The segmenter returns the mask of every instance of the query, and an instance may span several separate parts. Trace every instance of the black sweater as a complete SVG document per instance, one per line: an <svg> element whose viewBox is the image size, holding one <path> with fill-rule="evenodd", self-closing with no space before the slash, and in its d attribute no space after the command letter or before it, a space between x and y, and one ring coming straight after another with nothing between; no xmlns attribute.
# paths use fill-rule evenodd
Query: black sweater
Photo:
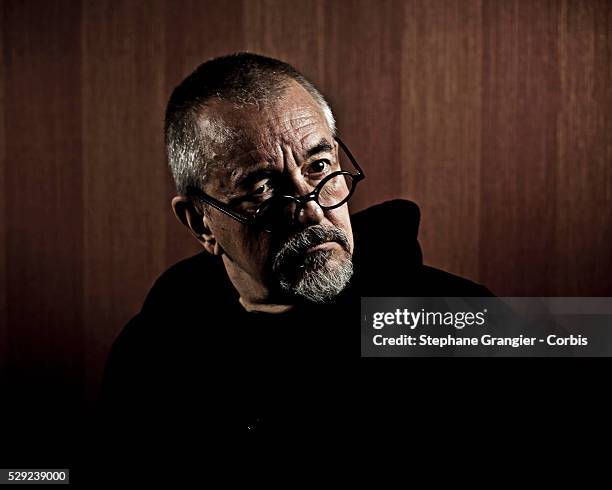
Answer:
<svg viewBox="0 0 612 490"><path fill-rule="evenodd" d="M210 436L222 434L226 441L235 437L252 441L281 436L295 439L367 425L368 406L383 403L380 394L406 376L360 361L360 297L365 296L489 296L491 291L470 281L424 265L418 241L419 208L410 201L397 200L378 205L352 216L355 250L353 258L355 273L350 285L331 305L299 305L286 314L247 313L238 302L238 295L229 280L220 259L204 252L175 264L159 278L149 293L142 309L124 328L113 345L106 367L100 408L105 422L104 436L112 451L165 453L183 439L212 440ZM360 411L347 413L347 406L361 407Z"/></svg>

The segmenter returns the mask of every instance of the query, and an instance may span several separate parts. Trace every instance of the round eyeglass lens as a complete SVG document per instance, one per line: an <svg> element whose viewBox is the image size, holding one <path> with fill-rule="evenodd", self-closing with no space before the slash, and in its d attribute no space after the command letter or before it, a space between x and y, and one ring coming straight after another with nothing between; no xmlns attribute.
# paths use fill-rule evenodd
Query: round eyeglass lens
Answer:
<svg viewBox="0 0 612 490"><path fill-rule="evenodd" d="M318 200L319 205L323 208L328 208L337 206L348 198L352 191L354 183L352 175L341 174L333 177L325 183L319 191Z"/></svg>

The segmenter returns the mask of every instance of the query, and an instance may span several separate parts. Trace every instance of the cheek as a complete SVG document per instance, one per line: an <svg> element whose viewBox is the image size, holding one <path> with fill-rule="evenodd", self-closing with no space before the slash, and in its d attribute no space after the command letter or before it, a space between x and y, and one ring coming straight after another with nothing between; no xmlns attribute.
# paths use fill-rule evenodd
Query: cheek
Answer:
<svg viewBox="0 0 612 490"><path fill-rule="evenodd" d="M234 254L232 258L239 263L242 268L258 275L260 275L265 272L269 258L271 247L269 234L251 231L243 228L240 230L235 230L229 237Z"/></svg>
<svg viewBox="0 0 612 490"><path fill-rule="evenodd" d="M219 223L218 221L214 231L217 240L222 248L229 258L243 267L248 263L248 258L250 254L250 245L247 234L245 232L245 227L233 221Z"/></svg>
<svg viewBox="0 0 612 490"><path fill-rule="evenodd" d="M345 204L336 210L332 210L332 214L328 218L332 223L335 226L339 228L345 232L348 236L352 255L354 249L354 245L351 222L347 204Z"/></svg>
<svg viewBox="0 0 612 490"><path fill-rule="evenodd" d="M270 243L267 233L253 233L245 235L242 237L245 249L254 262L261 262L265 261L270 252Z"/></svg>

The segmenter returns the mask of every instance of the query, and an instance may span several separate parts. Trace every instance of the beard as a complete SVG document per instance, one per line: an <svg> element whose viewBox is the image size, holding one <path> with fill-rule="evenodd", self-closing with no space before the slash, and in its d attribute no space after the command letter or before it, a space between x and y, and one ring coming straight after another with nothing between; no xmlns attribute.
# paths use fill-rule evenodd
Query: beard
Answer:
<svg viewBox="0 0 612 490"><path fill-rule="evenodd" d="M278 285L283 294L290 297L297 297L315 303L327 303L345 289L353 274L353 265L351 259L349 238L344 231L338 228L321 225L314 225L294 235L283 244L275 255L272 264L272 270L277 279ZM330 241L337 242L344 250L318 250L307 253L308 248Z"/></svg>

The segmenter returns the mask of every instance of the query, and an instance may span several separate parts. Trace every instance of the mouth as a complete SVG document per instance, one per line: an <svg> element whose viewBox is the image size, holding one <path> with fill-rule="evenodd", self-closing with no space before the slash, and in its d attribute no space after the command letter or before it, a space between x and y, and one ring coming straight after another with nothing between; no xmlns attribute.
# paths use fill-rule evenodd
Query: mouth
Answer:
<svg viewBox="0 0 612 490"><path fill-rule="evenodd" d="M271 268L274 274L287 277L315 270L326 265L328 260L338 256L343 252L349 253L348 239L342 230L321 225L315 225L287 238L286 242L281 245L272 258Z"/></svg>
<svg viewBox="0 0 612 490"><path fill-rule="evenodd" d="M327 241L308 248L305 252L307 254L312 253L318 251L326 250L330 250L339 246L340 245L336 242L332 241Z"/></svg>

